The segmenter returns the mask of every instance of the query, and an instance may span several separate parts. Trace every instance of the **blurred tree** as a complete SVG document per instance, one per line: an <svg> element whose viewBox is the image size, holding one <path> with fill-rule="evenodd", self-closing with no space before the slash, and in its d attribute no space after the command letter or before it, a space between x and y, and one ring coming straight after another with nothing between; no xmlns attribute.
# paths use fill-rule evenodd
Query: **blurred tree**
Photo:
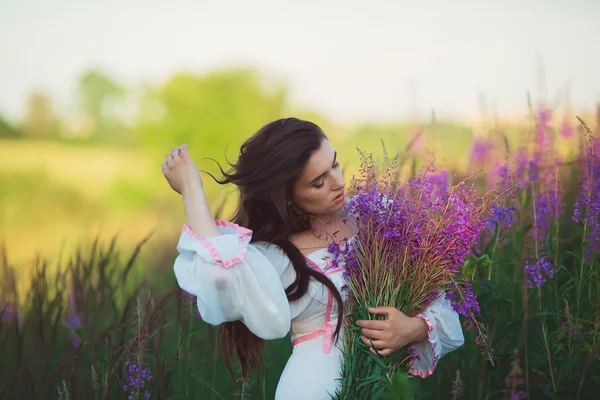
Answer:
<svg viewBox="0 0 600 400"><path fill-rule="evenodd" d="M15 138L20 136L20 132L11 124L4 118L0 114L0 138Z"/></svg>
<svg viewBox="0 0 600 400"><path fill-rule="evenodd" d="M94 134L105 140L119 140L123 132L124 127L119 115L120 102L125 94L125 89L115 80L104 72L97 70L89 70L82 74L79 80L77 89L78 101L80 107L87 117L92 119L95 130Z"/></svg>
<svg viewBox="0 0 600 400"><path fill-rule="evenodd" d="M22 131L25 136L33 138L48 138L56 132L57 124L57 120L54 111L52 100L49 95L43 92L34 91L36 92L31 93L27 101L26 108L26 113L22 123Z"/></svg>
<svg viewBox="0 0 600 400"><path fill-rule="evenodd" d="M203 75L181 73L174 76L161 87L155 90L150 89L143 98L139 110L137 127L144 144L151 148L156 149L161 157L177 145L187 143L195 160L199 161L204 157L211 157L222 163L225 159L225 151L227 146L229 159L236 158L240 143L269 121L281 117L285 110L287 95L287 85L278 81L269 81L252 69L226 69ZM214 168L209 169L214 172Z"/></svg>

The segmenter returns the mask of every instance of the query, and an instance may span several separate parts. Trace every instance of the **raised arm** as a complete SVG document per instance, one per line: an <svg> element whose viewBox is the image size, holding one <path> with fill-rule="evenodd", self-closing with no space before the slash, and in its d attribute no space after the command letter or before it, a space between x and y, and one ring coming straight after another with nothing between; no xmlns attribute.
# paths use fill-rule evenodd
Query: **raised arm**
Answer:
<svg viewBox="0 0 600 400"><path fill-rule="evenodd" d="M291 322L290 307L280 277L289 265L289 259L273 248L250 244L252 231L228 222L214 220L208 206L197 170L187 153L187 148L179 148L178 152L167 157L163 170L172 187L181 189L186 215L186 223L183 228L177 248L180 253L174 264L174 270L179 286L187 292L196 296L198 306L202 319L214 326L229 321L241 321L256 335L264 339L283 338L289 331Z"/></svg>
<svg viewBox="0 0 600 400"><path fill-rule="evenodd" d="M199 235L207 237L218 236L220 231L217 228L211 212L203 189L201 177L189 154L187 145L184 145L174 148L172 152L167 154L165 162L162 165L162 170L165 177L170 185L174 190L182 195L186 217L186 223Z"/></svg>

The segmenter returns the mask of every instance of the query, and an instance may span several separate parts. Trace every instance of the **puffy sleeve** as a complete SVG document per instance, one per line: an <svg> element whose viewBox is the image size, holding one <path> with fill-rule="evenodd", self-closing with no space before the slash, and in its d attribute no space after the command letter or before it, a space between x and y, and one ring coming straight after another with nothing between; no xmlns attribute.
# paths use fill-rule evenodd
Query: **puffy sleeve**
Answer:
<svg viewBox="0 0 600 400"><path fill-rule="evenodd" d="M464 344L464 337L462 327L458 315L452 308L448 299L442 294L433 302L429 306L423 313L418 316L426 322L429 328L428 333L428 338L412 345L413 353L415 359L409 372L414 375L417 375L423 378L430 376L434 371L437 365L439 359L450 352L455 350Z"/></svg>
<svg viewBox="0 0 600 400"><path fill-rule="evenodd" d="M290 264L289 259L276 246L266 247L261 244L250 244L252 231L229 222L215 221L220 232L220 236L202 237L194 233L190 226L184 225L177 247L179 253L174 264L174 272L179 286L185 291L197 297L197 304L201 318L209 324L216 325L231 321L242 321L255 335L266 340L280 338L288 334L291 322L290 308L280 276Z"/></svg>

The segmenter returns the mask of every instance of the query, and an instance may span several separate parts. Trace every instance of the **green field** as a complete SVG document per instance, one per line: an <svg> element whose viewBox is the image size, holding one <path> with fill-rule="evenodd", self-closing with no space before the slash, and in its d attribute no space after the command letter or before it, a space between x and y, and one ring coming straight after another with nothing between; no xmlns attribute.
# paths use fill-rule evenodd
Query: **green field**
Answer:
<svg viewBox="0 0 600 400"><path fill-rule="evenodd" d="M127 398L127 358L150 369L152 377L132 398L143 398L147 389L150 398L173 399L272 399L278 376L292 347L287 339L268 344L266 373L254 376L240 397L241 385L230 380L216 351L215 330L199 320L193 301L177 288L172 271L176 243L184 220L181 202L164 181L160 169L161 157L177 142L197 143L193 153L201 168L216 173L215 165L204 159L197 137L176 137L153 145L77 144L50 140L0 139L0 237L5 244L2 252L0 338L3 350L0 360L0 398L23 399L100 399ZM600 390L600 326L599 301L600 263L598 253L589 253L591 227L571 220L584 164L575 161L586 156L578 152L583 136L566 139L555 134L552 155L557 174L545 167L509 200L515 207L514 222L481 238L471 280L481 303L481 321L487 325L491 354L482 354L475 344L473 332L466 331L466 345L441 360L435 374L420 383L419 399L502 399L509 398L590 399ZM468 169L484 169L478 181L481 190L488 190L496 163L503 158L502 135L484 137L497 149L479 165L471 165L472 129L463 125L440 123L425 126L421 142L408 146L416 131L410 126L365 125L347 129L331 128L330 139L339 154L348 179L359 168L356 147L374 153L379 160L385 156L380 140L384 139L389 157L399 152L407 160L406 174L426 161L426 150L434 150L438 167L461 175ZM532 206L550 183L561 186L561 212L547 220L549 240L541 242L532 237L532 228L541 209ZM555 276L539 288L528 288L523 265L539 251L551 260ZM227 218L236 200L233 188L221 189L206 177L206 190L213 210L222 209L217 217ZM505 131L514 155L518 144L530 144L531 129ZM136 245L152 232L150 239L136 252ZM118 234L113 248L109 240Z"/></svg>

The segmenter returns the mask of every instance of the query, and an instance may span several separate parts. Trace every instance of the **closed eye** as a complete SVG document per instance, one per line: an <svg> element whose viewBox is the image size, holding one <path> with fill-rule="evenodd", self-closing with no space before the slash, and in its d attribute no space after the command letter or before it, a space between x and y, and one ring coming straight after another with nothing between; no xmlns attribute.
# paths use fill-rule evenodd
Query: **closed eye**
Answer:
<svg viewBox="0 0 600 400"><path fill-rule="evenodd" d="M323 187L325 178L329 172L325 172L313 180L311 183L315 188L319 188ZM334 160L333 158L332 168L335 169L339 167L340 165L338 161L337 160L337 152L334 152ZM320 181L321 182L317 183L316 183L319 179Z"/></svg>

